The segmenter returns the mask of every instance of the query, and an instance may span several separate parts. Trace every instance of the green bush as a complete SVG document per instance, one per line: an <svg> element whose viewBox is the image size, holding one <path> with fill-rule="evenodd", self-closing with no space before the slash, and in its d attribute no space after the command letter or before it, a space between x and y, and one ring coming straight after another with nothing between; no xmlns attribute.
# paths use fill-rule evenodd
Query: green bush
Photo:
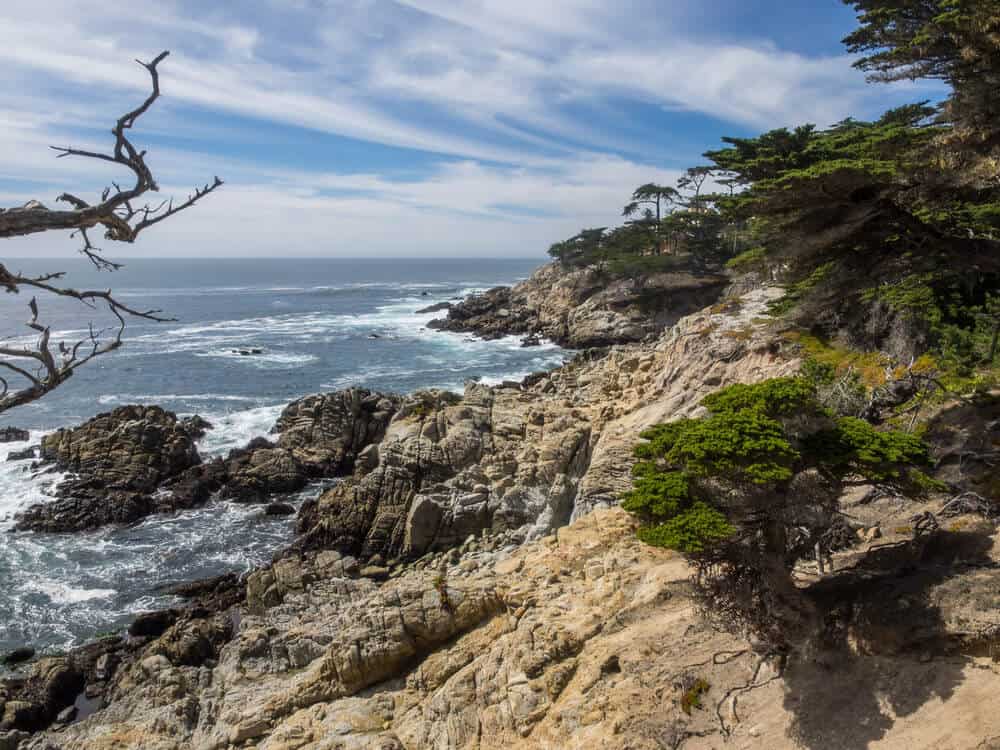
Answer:
<svg viewBox="0 0 1000 750"><path fill-rule="evenodd" d="M775 498L752 509L757 520L773 508L773 523L783 523L782 503L797 502L797 494L788 491L795 475L812 468L835 484L851 473L872 481L893 483L922 493L938 487L935 481L916 468L930 463L927 445L918 436L898 431L878 430L867 422L849 416L834 420L820 404L815 384L803 377L775 378L754 385L738 384L720 390L702 399L709 415L655 426L641 433L646 442L636 445L633 489L622 497L623 508L644 522L637 536L647 543L693 555L703 554L736 534L738 525L732 514L741 497Z"/></svg>

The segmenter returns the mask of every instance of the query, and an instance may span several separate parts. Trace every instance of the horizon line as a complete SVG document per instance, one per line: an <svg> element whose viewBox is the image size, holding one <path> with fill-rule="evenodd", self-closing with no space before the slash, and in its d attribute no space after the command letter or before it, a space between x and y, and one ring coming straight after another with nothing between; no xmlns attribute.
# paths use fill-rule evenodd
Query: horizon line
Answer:
<svg viewBox="0 0 1000 750"><path fill-rule="evenodd" d="M538 256L383 256L375 257L353 256L218 256L201 255L197 256L138 256L121 258L122 261L143 260L285 260L289 261L302 260L335 260L374 261L384 260L388 261L411 260L537 260L545 258ZM46 256L42 257L22 256L5 256L6 261L27 260L33 261L50 260L59 261L77 259L71 256ZM81 257L78 259L88 262L86 258Z"/></svg>

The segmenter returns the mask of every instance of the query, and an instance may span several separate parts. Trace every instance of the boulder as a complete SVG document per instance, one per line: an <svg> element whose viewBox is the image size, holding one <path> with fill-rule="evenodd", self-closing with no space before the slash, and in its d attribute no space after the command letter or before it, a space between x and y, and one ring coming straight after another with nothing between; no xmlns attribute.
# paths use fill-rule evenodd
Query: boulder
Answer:
<svg viewBox="0 0 1000 750"><path fill-rule="evenodd" d="M28 440L30 437L29 431L15 427L6 427L4 428L0 428L0 443L21 442Z"/></svg>
<svg viewBox="0 0 1000 750"><path fill-rule="evenodd" d="M175 610L159 610L138 615L128 628L129 635L135 637L158 637L168 629L179 618L179 612Z"/></svg>
<svg viewBox="0 0 1000 750"><path fill-rule="evenodd" d="M0 659L0 663L9 666L22 663L31 659L35 656L35 649L29 646L25 646L14 649L6 654Z"/></svg>
<svg viewBox="0 0 1000 750"><path fill-rule="evenodd" d="M350 473L359 454L370 445L380 441L390 420L398 409L401 401L400 397L357 388L342 391L313 395L294 402L284 409L273 431L278 434L277 447L289 451L311 476L335 476Z"/></svg>
<svg viewBox="0 0 1000 750"><path fill-rule="evenodd" d="M72 476L57 487L57 501L31 507L18 518L17 529L53 532L77 531L114 523L130 523L152 513L173 508L169 498L153 496L160 484L200 462L192 434L175 415L156 406L124 406L96 417L75 428L60 430L45 437L41 445L41 457Z"/></svg>
<svg viewBox="0 0 1000 750"><path fill-rule="evenodd" d="M36 460L40 454L40 446L31 446L31 447L18 451L12 451L8 453L6 461Z"/></svg>
<svg viewBox="0 0 1000 750"><path fill-rule="evenodd" d="M47 657L36 662L27 678L20 687L14 699L7 701L0 722L0 731L18 730L33 731L46 727L65 707L72 705L76 697L83 689L85 682L84 674L69 657Z"/></svg>

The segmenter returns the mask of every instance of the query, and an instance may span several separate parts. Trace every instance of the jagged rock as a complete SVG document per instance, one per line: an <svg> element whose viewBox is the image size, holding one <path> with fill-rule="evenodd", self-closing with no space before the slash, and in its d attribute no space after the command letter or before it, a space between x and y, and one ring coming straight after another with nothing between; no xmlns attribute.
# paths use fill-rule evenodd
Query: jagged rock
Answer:
<svg viewBox="0 0 1000 750"><path fill-rule="evenodd" d="M286 503L270 503L264 507L264 515L270 517L279 517L293 515L296 513L295 507Z"/></svg>
<svg viewBox="0 0 1000 750"><path fill-rule="evenodd" d="M181 425L186 432L194 439L200 439L209 431L215 427L207 420L197 415L194 415L181 420Z"/></svg>
<svg viewBox="0 0 1000 750"><path fill-rule="evenodd" d="M155 512L173 508L170 498L155 495L160 484L200 462L193 437L175 415L155 406L125 406L95 417L77 428L60 430L45 437L41 446L42 457L74 476L59 485L57 501L34 506L23 513L17 520L17 529L54 532L76 531L113 523L129 523Z"/></svg>
<svg viewBox="0 0 1000 750"><path fill-rule="evenodd" d="M40 446L31 446L31 447L18 451L12 451L8 453L6 461L36 460L40 455Z"/></svg>
<svg viewBox="0 0 1000 750"><path fill-rule="evenodd" d="M45 459L54 461L61 469L85 475L99 475L110 484L145 490L154 490L163 478L175 475L199 461L191 437L184 424L175 415L156 406L125 406L93 418L77 428L60 430L45 437L42 442L42 454Z"/></svg>
<svg viewBox="0 0 1000 750"><path fill-rule="evenodd" d="M452 303L448 302L440 302L418 310L417 309L416 314L429 314L446 310L448 310L452 307Z"/></svg>
<svg viewBox="0 0 1000 750"><path fill-rule="evenodd" d="M530 278L513 287L498 287L450 306L447 317L433 321L428 325L434 329L474 333L485 338L527 334L526 345L532 345L540 335L568 348L598 347L639 341L670 326L682 317L706 306L718 298L728 283L724 276L682 271L649 275L641 279L609 279L595 268L571 269L552 263L538 269Z"/></svg>
<svg viewBox="0 0 1000 750"><path fill-rule="evenodd" d="M0 659L0 663L8 666L18 664L32 659L35 655L35 649L31 647L25 646L13 650L7 653Z"/></svg>
<svg viewBox="0 0 1000 750"><path fill-rule="evenodd" d="M307 397L289 405L276 423L277 442L259 438L223 457L202 464L194 444L212 425L198 416L181 420L156 406L127 406L99 416L72 430L61 430L44 438L41 457L74 475L57 488L59 500L30 507L17 520L17 529L56 532L81 530L111 523L128 523L153 513L201 506L217 493L222 499L250 503L265 503L271 495L302 490L312 478L335 476L351 471L359 454L381 438L401 399L357 388Z"/></svg>
<svg viewBox="0 0 1000 750"><path fill-rule="evenodd" d="M469 383L461 400L442 392L415 393L402 404L378 448L378 464L370 472L339 483L300 511L299 528L305 534L300 548L332 548L367 559L373 556L415 558L430 549L450 546L485 528L500 530L535 522L549 507L552 518L569 518L572 487L586 466L589 431L581 416L551 417L542 442L532 441L516 393ZM496 487L491 487L483 466L496 474ZM518 465L527 464L519 475Z"/></svg>
<svg viewBox="0 0 1000 750"><path fill-rule="evenodd" d="M22 442L28 440L30 437L30 433L26 430L15 427L7 427L3 428L0 428L0 443L17 442Z"/></svg>
<svg viewBox="0 0 1000 750"><path fill-rule="evenodd" d="M180 584L169 587L166 592L189 601L195 607L210 611L222 611L242 601L245 594L245 581L235 573L227 573L214 577Z"/></svg>
<svg viewBox="0 0 1000 750"><path fill-rule="evenodd" d="M370 445L380 441L390 420L399 407L400 397L352 387L347 390L309 396L294 402L284 409L274 429L279 435L277 446L288 451L312 476L334 476L350 472L359 454Z"/></svg>
<svg viewBox="0 0 1000 750"><path fill-rule="evenodd" d="M44 728L66 707L72 704L84 685L84 675L74 662L66 657L46 657L35 663L30 673L13 700L7 700L0 721L0 731L18 730L32 731Z"/></svg>
<svg viewBox="0 0 1000 750"><path fill-rule="evenodd" d="M139 637L157 637L166 631L179 618L180 614L177 610L161 610L138 615L130 625L128 629L129 635Z"/></svg>

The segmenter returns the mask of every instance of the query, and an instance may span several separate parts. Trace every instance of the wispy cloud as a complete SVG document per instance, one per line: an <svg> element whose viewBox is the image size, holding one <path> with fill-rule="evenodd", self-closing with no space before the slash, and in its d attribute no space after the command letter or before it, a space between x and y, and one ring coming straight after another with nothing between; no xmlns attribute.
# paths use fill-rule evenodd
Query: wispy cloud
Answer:
<svg viewBox="0 0 1000 750"><path fill-rule="evenodd" d="M49 143L98 145L112 118L147 88L145 72L127 61L169 48L174 54L163 67L164 100L143 122L162 181L183 188L218 172L230 181L225 191L143 243L145 252L201 252L204 245L225 253L359 254L541 253L549 243L585 224L609 224L633 185L653 179L669 180L682 159L697 162L697 146L675 153L669 141L710 145L705 129L756 129L807 121L829 123L849 114L872 113L884 103L842 56L788 51L775 40L740 36L730 29L697 29L694 0L637 0L626 8L609 0L272 0L249 4L209 4L194 0L133 0L125 6L48 0L41 15L36 0L5 0L0 27L0 83L8 94L0 108L0 174L5 194L49 195L78 184L97 190L108 175L89 163L52 160ZM371 147L392 148L397 163L364 163ZM205 239L211 232L232 239L224 245ZM350 168L337 161L347 147L352 155ZM25 251L43 252L43 244L29 240Z"/></svg>

